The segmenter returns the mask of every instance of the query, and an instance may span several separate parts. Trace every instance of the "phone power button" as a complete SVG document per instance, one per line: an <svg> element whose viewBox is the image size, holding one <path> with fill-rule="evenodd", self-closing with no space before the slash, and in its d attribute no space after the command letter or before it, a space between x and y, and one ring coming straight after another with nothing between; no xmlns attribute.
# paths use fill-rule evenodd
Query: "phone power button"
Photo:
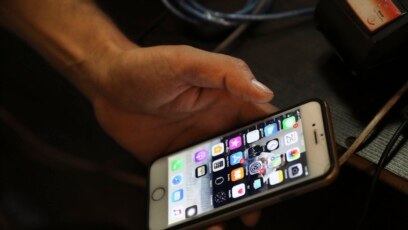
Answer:
<svg viewBox="0 0 408 230"><path fill-rule="evenodd" d="M152 197L151 195L152 200L156 201L160 200L164 197L165 191L166 190L162 187L158 187L160 188L156 188L152 193Z"/></svg>

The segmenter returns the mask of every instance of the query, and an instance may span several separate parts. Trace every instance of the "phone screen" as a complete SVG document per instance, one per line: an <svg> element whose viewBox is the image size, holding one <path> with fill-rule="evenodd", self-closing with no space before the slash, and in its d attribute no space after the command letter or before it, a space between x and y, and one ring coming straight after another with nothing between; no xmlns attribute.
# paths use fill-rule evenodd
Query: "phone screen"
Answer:
<svg viewBox="0 0 408 230"><path fill-rule="evenodd" d="M271 117L237 132L196 145L168 158L168 224L172 225L194 216L199 215L240 200L278 187L295 180L308 176L308 169L304 136L302 124L302 115L298 107L287 112Z"/></svg>

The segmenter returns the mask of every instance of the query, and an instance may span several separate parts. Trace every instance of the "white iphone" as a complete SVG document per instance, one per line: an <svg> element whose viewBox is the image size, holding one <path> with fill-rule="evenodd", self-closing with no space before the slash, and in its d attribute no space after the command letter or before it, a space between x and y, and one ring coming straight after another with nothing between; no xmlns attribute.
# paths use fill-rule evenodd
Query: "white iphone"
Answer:
<svg viewBox="0 0 408 230"><path fill-rule="evenodd" d="M327 103L318 99L312 99L276 113L241 128L210 139L181 150L157 160L151 165L149 175L148 229L185 229L203 227L279 201L317 188L328 184L334 179L338 172L337 156L335 150L335 142L333 137L330 112Z"/></svg>

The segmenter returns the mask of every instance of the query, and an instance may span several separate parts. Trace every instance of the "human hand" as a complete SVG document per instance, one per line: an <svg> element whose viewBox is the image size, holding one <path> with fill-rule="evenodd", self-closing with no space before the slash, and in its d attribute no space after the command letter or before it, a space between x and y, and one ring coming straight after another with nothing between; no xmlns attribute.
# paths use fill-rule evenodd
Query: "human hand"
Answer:
<svg viewBox="0 0 408 230"><path fill-rule="evenodd" d="M97 75L100 80L100 86L91 98L94 106L96 116L101 125L117 142L135 155L138 159L147 164L159 156L173 151L182 147L222 132L241 124L269 114L276 110L269 102L273 96L271 91L256 81L246 64L241 60L224 55L211 53L184 46L164 46L151 48L138 48L120 53L109 59L109 63L100 64L101 71ZM258 221L261 212L257 211L240 217L246 226L254 226ZM209 229L222 229L222 225L216 225Z"/></svg>
<svg viewBox="0 0 408 230"><path fill-rule="evenodd" d="M246 64L241 60L224 55L211 53L184 46L162 46L150 48L137 48L122 52L110 57L105 63L99 60L98 71L99 87L91 98L94 106L96 116L102 127L120 144L135 155L138 159L147 164L161 155L227 130L239 124L244 123L272 112L274 108L267 102L271 100L273 95L271 91L256 81Z"/></svg>
<svg viewBox="0 0 408 230"><path fill-rule="evenodd" d="M120 144L146 164L161 155L231 128L240 123L245 122L272 112L273 108L268 102L272 99L273 93L256 81L244 62L221 54L214 54L183 46L166 46L150 48L140 48L133 44L99 8L94 1L68 0L50 1L40 1L14 0L1 2L0 24L22 38L35 48L44 58L71 81L93 104L96 116L102 127ZM250 217L248 223L255 219Z"/></svg>

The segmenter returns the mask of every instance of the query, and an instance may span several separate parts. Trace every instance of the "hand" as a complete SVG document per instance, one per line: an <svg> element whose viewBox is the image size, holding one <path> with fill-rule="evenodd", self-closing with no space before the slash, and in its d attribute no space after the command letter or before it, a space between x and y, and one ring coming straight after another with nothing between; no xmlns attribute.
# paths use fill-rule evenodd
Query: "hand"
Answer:
<svg viewBox="0 0 408 230"><path fill-rule="evenodd" d="M256 81L246 64L241 60L224 55L211 53L184 46L163 46L151 48L138 48L123 52L109 58L110 62L102 65L99 77L101 86L92 98L96 116L103 128L119 143L135 155L138 159L147 164L161 155L165 154L189 144L223 132L238 125L266 115L275 111L274 107L267 102L271 100L273 95L271 91ZM248 226L253 226L258 222L260 211L241 216L242 221ZM219 224L209 229L223 229Z"/></svg>
<svg viewBox="0 0 408 230"><path fill-rule="evenodd" d="M272 99L272 92L256 80L245 63L241 60L224 55L211 53L184 46L163 46L150 48L137 48L119 53L109 57L107 62L100 65L99 70L100 87L92 99L97 119L105 130L120 144L131 152L144 163L148 163L160 156L187 145L225 131L240 124L271 113L274 109L268 102Z"/></svg>

